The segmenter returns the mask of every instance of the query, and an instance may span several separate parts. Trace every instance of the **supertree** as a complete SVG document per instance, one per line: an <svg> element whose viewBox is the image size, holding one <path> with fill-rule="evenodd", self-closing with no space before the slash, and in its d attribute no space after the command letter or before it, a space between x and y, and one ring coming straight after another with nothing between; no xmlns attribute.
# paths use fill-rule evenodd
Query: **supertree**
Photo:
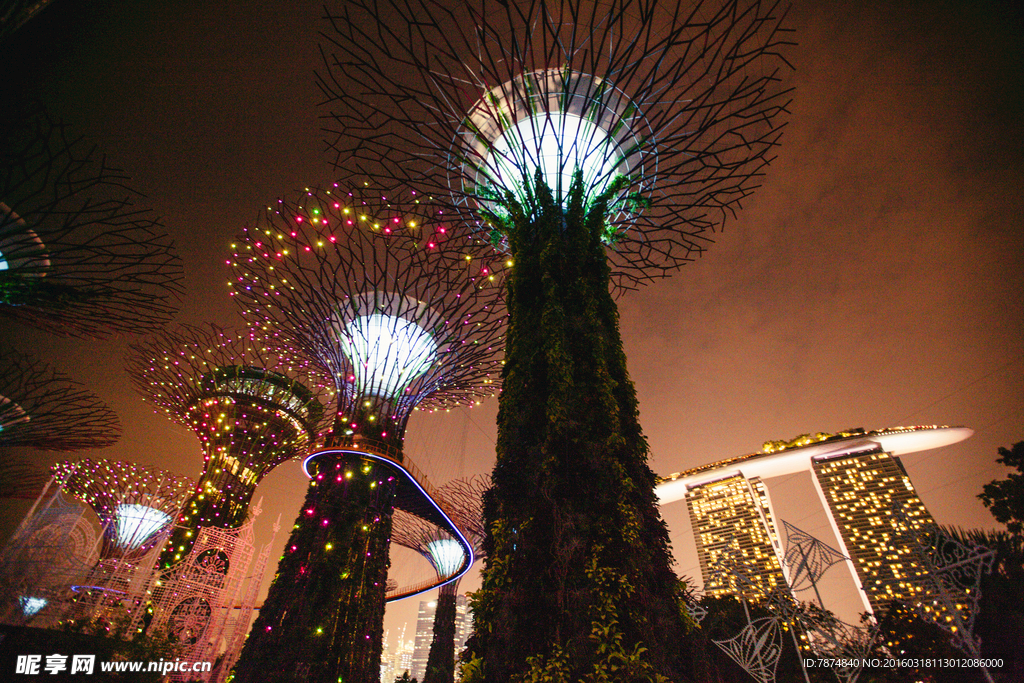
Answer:
<svg viewBox="0 0 1024 683"><path fill-rule="evenodd" d="M403 455L404 430L411 411L474 403L497 390L505 322L492 269L464 239L452 238L451 226L438 220L423 225L402 205L415 206L416 199L344 192L336 189L306 191L295 199L277 201L238 241L233 258L232 291L251 327L274 332L315 359L337 386L333 431L305 464L312 481L272 586L235 669L237 681L377 681L379 674L392 511L397 506L428 517L420 485L406 476L411 465ZM447 515L440 515L450 530L455 531ZM473 553L462 539L470 563Z"/></svg>
<svg viewBox="0 0 1024 683"><path fill-rule="evenodd" d="M204 449L204 468L195 489L185 505L159 561L162 570L182 560L192 548L198 526L234 528L245 522L253 493L262 479L281 463L302 455L316 439L324 411L325 383L331 381L311 367L309 361L264 335L228 330L212 325L200 327L183 325L130 345L127 372L140 395L165 413L174 422L195 432Z"/></svg>
<svg viewBox="0 0 1024 683"><path fill-rule="evenodd" d="M64 596L63 623L121 625L130 635L141 622L146 604L151 600L157 577L154 569L157 556L155 549L165 541L184 502L194 487L194 481L160 469L124 461L85 459L57 463L51 469L59 489L90 507L97 517L101 531L98 558L76 585L66 586L72 591Z"/></svg>
<svg viewBox="0 0 1024 683"><path fill-rule="evenodd" d="M52 451L72 451L105 447L116 443L120 436L120 424L116 415L95 395L77 382L40 360L8 348L0 351L0 451L10 447L26 447Z"/></svg>
<svg viewBox="0 0 1024 683"><path fill-rule="evenodd" d="M62 490L90 506L99 519L103 532L100 560L135 561L151 551L173 524L175 516L194 486L193 480L160 469L129 462L85 459L54 464L52 471Z"/></svg>
<svg viewBox="0 0 1024 683"><path fill-rule="evenodd" d="M497 460L484 510L488 529L483 585L474 602L476 628L466 671L491 682L552 676L575 681L629 660L621 676L674 675L682 669L677 646L685 625L665 527L659 516L635 394L626 367L610 285L628 289L667 274L705 251L713 232L756 187L780 138L786 106L783 8L773 0L720 0L680 4L647 0L478 0L467 4L439 0L354 0L332 15L322 88L333 110L336 167L343 177L368 177L380 185L413 183L437 210L475 222L515 262L507 275L509 330L498 421Z"/></svg>
<svg viewBox="0 0 1024 683"><path fill-rule="evenodd" d="M397 510L393 519L392 542L416 551L428 560L436 572L439 580L449 579L459 567L463 551L459 543L446 531L417 516ZM423 683L451 683L454 679L455 667L456 601L460 579L456 578L445 582L439 590L433 628L433 634ZM438 488L438 493L446 503L446 508L453 513L456 524L473 546L474 553L478 558L482 553L485 534L482 518L482 496L491 483L485 477L454 480Z"/></svg>
<svg viewBox="0 0 1024 683"><path fill-rule="evenodd" d="M140 332L154 329L166 323L176 311L181 293L182 265L158 219L134 204L136 193L126 187L126 173L109 165L91 146L69 136L68 130L37 109L26 113L14 106L0 117L0 228L0 314L59 334L102 337L112 332Z"/></svg>

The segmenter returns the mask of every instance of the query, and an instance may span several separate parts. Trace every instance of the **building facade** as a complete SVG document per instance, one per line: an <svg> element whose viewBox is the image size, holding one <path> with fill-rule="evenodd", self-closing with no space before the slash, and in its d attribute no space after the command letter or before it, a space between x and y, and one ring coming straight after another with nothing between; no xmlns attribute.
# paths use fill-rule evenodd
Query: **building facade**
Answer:
<svg viewBox="0 0 1024 683"><path fill-rule="evenodd" d="M739 474L696 485L686 491L686 499L694 532L706 594L716 597L735 594L755 600L786 584L782 562L782 550L767 489L759 478L748 479ZM746 576L739 576L741 570Z"/></svg>
<svg viewBox="0 0 1024 683"><path fill-rule="evenodd" d="M841 550L852 560L864 597L875 611L884 610L893 599L911 602L920 599L925 578L921 560L909 540L917 531L934 525L934 520L917 494L899 458L878 448L816 457L811 462L817 488L842 545ZM902 515L898 518L895 510L902 510Z"/></svg>
<svg viewBox="0 0 1024 683"><path fill-rule="evenodd" d="M662 478L657 490L661 505L685 498L690 512L706 593L715 596L731 594L756 597L786 583L785 555L777 533L766 481L808 472L853 576L865 612L884 611L894 599L916 604L944 623L954 618L939 602L934 581L928 578L922 549L914 540L934 527L934 521L915 490L898 456L959 443L974 433L965 427L917 426L868 431L855 429L833 434L802 435L792 440L766 442L762 451L708 464ZM724 563L739 568L751 577L751 587L722 569ZM956 610L963 612L967 601L953 595Z"/></svg>
<svg viewBox="0 0 1024 683"><path fill-rule="evenodd" d="M421 682L425 674L430 649L433 638L433 626L437 603L435 600L420 602L418 614L414 648L409 668L411 676ZM468 607L468 601L466 595L457 595L456 600L455 653L456 662L472 631L472 615Z"/></svg>

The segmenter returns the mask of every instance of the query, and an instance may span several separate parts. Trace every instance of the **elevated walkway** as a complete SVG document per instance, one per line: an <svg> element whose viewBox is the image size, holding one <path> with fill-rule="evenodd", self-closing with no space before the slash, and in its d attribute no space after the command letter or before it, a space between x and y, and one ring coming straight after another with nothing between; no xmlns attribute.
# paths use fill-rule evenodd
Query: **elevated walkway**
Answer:
<svg viewBox="0 0 1024 683"><path fill-rule="evenodd" d="M302 464L304 473L311 478L308 465L313 459L325 454L349 454L379 462L395 473L398 483L396 490L395 508L417 516L448 532L459 544L463 551L462 564L451 574L411 585L394 588L387 592L386 601L391 602L414 596L459 579L469 570L475 561L472 546L454 522L443 501L422 471L396 448L387 444L357 437L344 437L333 440L332 445L314 448Z"/></svg>

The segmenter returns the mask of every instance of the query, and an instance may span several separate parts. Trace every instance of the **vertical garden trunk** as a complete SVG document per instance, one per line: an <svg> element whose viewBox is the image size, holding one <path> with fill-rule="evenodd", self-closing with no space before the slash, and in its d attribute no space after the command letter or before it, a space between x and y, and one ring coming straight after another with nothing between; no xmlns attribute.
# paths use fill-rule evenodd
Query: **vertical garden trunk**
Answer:
<svg viewBox="0 0 1024 683"><path fill-rule="evenodd" d="M437 600L433 629L433 635L424 677L422 683L454 683L454 655L456 628L456 601L458 580L441 587Z"/></svg>
<svg viewBox="0 0 1024 683"><path fill-rule="evenodd" d="M584 214L578 179L564 211L541 186L536 212L509 218L508 232L513 261L508 283L509 327L503 389L499 403L497 457L492 486L485 499L486 561L482 589L474 596L475 628L466 675L495 683L518 679L572 681L601 672L618 681L676 675L681 639L685 629L679 583L672 571L667 529L658 512L646 441L640 428L635 390L628 376L602 238L605 226L603 200Z"/></svg>
<svg viewBox="0 0 1024 683"><path fill-rule="evenodd" d="M282 557L273 584L246 641L231 680L240 683L338 683L375 683L379 680L391 520L395 495L395 478L386 466L350 453L320 456L315 462L316 471Z"/></svg>

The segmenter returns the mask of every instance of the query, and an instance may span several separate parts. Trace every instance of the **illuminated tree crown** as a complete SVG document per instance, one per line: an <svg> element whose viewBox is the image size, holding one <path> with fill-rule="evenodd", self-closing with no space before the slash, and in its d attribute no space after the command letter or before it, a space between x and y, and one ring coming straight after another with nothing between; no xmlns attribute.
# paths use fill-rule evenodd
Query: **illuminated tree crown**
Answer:
<svg viewBox="0 0 1024 683"><path fill-rule="evenodd" d="M295 199L278 201L234 245L232 292L252 328L274 332L316 360L322 370L333 378L338 394L337 416L344 431L386 441L400 437L412 408L433 409L474 402L497 391L505 320L494 273L496 256L490 248L453 235L453 225L419 211L399 208L402 203L369 193L348 193L335 189L307 191Z"/></svg>
<svg viewBox="0 0 1024 683"><path fill-rule="evenodd" d="M789 69L780 51L787 44L781 24L786 10L780 3L737 0L678 4L645 0L556 0L449 2L441 0L354 0L330 16L329 55L319 82L332 107L336 169L353 177L368 176L377 185L412 183L446 209L490 231L499 242L515 231L514 215L535 216L540 209L536 182L541 179L564 210L572 177L581 173L585 207L605 196L603 238L613 265L613 282L627 288L670 272L701 253L718 227L757 186L779 139L788 100L782 81Z"/></svg>

